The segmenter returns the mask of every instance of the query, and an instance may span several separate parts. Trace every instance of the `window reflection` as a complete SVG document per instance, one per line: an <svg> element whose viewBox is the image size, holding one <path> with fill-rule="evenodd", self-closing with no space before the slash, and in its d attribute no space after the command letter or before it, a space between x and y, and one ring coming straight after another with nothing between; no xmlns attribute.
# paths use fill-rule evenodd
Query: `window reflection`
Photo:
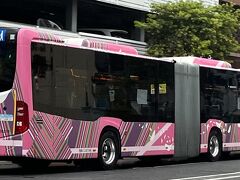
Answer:
<svg viewBox="0 0 240 180"><path fill-rule="evenodd" d="M201 88L201 118L202 122L206 122L209 118L215 118L223 120L226 122L239 122L239 116L240 111L238 99L239 95L239 91L238 78L239 74L238 72L222 70L214 69L201 68L200 74L201 74L200 84Z"/></svg>
<svg viewBox="0 0 240 180"><path fill-rule="evenodd" d="M110 116L120 118L126 121L147 121L151 122L158 121L165 121L174 122L174 64L118 55L109 53L98 52L87 50L57 46L46 44L32 43L32 75L34 103L34 109L52 114L60 115L68 118L82 120L95 120L102 116Z"/></svg>

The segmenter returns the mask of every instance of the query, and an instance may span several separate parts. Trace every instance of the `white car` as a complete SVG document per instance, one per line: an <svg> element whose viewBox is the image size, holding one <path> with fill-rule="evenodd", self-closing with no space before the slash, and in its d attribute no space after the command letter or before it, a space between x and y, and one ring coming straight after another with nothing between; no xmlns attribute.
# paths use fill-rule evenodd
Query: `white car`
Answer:
<svg viewBox="0 0 240 180"><path fill-rule="evenodd" d="M128 35L129 35L127 31L123 30L111 29L106 29L90 28L82 28L78 29L79 32L83 32L95 34L108 36L113 37L124 38L128 39L129 38Z"/></svg>

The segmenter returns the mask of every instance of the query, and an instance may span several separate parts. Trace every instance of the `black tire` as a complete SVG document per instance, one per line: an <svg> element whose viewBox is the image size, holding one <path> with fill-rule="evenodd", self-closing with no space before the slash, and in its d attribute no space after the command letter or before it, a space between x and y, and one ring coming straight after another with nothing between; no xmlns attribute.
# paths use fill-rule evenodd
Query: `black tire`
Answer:
<svg viewBox="0 0 240 180"><path fill-rule="evenodd" d="M221 158L222 152L222 142L221 135L218 131L214 130L212 130L209 135L208 142L208 159L211 161L217 161Z"/></svg>
<svg viewBox="0 0 240 180"><path fill-rule="evenodd" d="M99 164L99 168L105 170L110 170L116 168L117 162L119 158L120 151L119 150L120 147L119 146L118 138L117 138L116 134L111 131L107 131L101 136L98 149L98 156Z"/></svg>

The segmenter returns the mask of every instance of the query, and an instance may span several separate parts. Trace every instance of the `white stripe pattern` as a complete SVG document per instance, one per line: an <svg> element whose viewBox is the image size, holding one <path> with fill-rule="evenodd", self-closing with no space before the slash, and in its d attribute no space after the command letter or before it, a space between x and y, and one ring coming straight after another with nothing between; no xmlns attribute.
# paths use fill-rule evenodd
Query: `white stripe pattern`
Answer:
<svg viewBox="0 0 240 180"><path fill-rule="evenodd" d="M21 147L23 145L23 141L21 140L0 140L0 146L8 146L17 147Z"/></svg>
<svg viewBox="0 0 240 180"><path fill-rule="evenodd" d="M170 123L168 123L164 125L158 133L154 136L152 140L151 140L144 146L145 148L138 152L137 155L137 156L141 156L142 155L147 151L153 147L152 145L168 130L171 126L172 124Z"/></svg>

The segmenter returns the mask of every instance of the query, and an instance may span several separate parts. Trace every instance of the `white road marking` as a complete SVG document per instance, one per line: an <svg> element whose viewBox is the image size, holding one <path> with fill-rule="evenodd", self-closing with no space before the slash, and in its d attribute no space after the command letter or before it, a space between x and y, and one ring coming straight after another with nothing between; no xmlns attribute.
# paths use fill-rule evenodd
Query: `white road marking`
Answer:
<svg viewBox="0 0 240 180"><path fill-rule="evenodd" d="M211 178L213 179L207 179L210 180L218 180L225 179L236 178L240 177L240 172L234 172L232 173L228 173L220 174L210 175L200 176L190 177L184 178L170 179L171 180L185 180L200 179L204 179ZM232 175L239 175L237 176L230 176ZM221 176L227 176L225 177L219 177ZM217 178L214 178L215 177Z"/></svg>
<svg viewBox="0 0 240 180"><path fill-rule="evenodd" d="M229 176L216 178L208 179L206 180L219 180L232 179L237 179L235 178L239 179L240 175L236 176Z"/></svg>

